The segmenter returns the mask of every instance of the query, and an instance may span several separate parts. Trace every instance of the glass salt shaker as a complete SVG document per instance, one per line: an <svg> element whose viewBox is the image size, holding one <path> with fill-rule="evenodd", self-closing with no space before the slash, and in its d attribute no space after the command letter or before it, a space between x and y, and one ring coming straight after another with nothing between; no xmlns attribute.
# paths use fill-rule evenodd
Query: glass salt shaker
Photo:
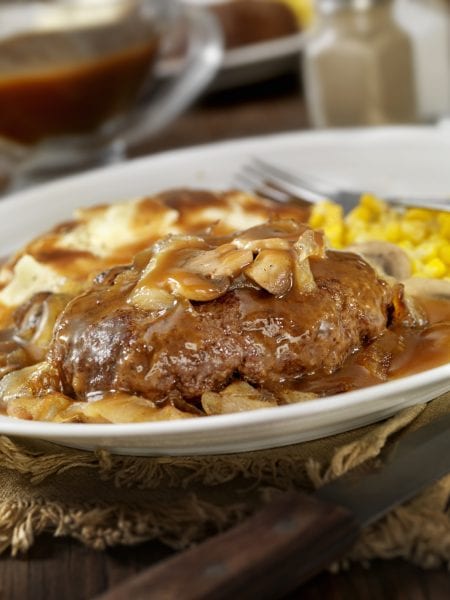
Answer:
<svg viewBox="0 0 450 600"><path fill-rule="evenodd" d="M415 77L417 104L419 117L422 121L431 122L450 115L450 5L447 0L396 0L394 7L394 16L402 28L409 34L413 44L413 52L415 67Z"/></svg>
<svg viewBox="0 0 450 600"><path fill-rule="evenodd" d="M303 70L306 102L311 122L314 127L340 127L412 122L417 120L412 44L409 37L393 19L392 0L318 0L318 16L315 28L311 32L304 54Z"/></svg>

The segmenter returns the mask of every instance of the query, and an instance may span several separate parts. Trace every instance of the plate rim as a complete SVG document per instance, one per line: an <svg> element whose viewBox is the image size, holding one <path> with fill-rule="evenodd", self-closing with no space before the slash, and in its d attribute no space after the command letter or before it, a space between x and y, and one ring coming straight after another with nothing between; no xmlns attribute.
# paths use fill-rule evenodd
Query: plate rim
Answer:
<svg viewBox="0 0 450 600"><path fill-rule="evenodd" d="M356 405L363 405L386 397L386 392L393 394L403 394L413 390L425 390L429 386L447 380L446 390L450 389L450 362L440 366L412 375L358 390L297 404L224 415L209 416L206 422L204 418L154 422L115 424L94 424L56 423L41 421L25 421L6 416L0 417L0 433L35 438L60 440L81 438L94 442L105 435L116 443L130 436L145 436L151 441L152 435L173 434L206 433L233 428L237 425L243 428L265 422L269 419L278 423L286 422L294 416L307 416L313 406L316 410L311 414L320 415L328 411L346 410ZM335 139L343 134L352 138L369 135L373 140L394 133L412 135L418 132L438 132L437 128L423 125L413 126L402 126L348 130L316 131L297 131L241 138L201 144L192 147L170 150L75 175L11 195L0 204L0 214L7 214L9 207L27 206L30 202L37 205L49 190L54 196L68 185L74 190L70 193L80 193L79 188L85 189L91 185L95 185L96 179L100 177L99 187L106 186L106 177L114 171L124 175L139 171L144 165L186 158L194 159L209 150L230 154L234 147L257 147L275 141L279 148L285 144L295 144L298 140L325 139ZM274 441L272 447L283 445ZM213 449L202 454L215 453ZM190 445L186 439L186 449ZM170 450L165 449L165 453L170 454Z"/></svg>
<svg viewBox="0 0 450 600"><path fill-rule="evenodd" d="M269 40L244 45L234 48L224 50L222 59L215 77L217 78L231 70L254 66L263 63L270 63L293 56L298 54L300 59L300 53L303 49L306 43L309 33L306 29L298 32ZM157 65L155 72L157 77L163 80L175 76L183 66L184 62L183 58L175 57L166 57ZM211 85L214 89L213 81Z"/></svg>
<svg viewBox="0 0 450 600"><path fill-rule="evenodd" d="M256 63L274 61L300 52L303 48L306 42L308 34L308 30L301 30L301 31L270 40L249 44L234 48L225 51L224 56L220 70L224 70L244 66L250 66Z"/></svg>
<svg viewBox="0 0 450 600"><path fill-rule="evenodd" d="M59 423L18 419L5 415L0 416L0 432L9 434L14 430L14 435L22 435L28 437L50 436L55 439L69 437L73 439L80 438L86 439L102 437L106 434L110 437L118 439L132 435L140 435L183 434L232 429L237 426L255 426L264 422L271 416L271 422L281 423L294 417L317 416L327 412L334 412L358 406L397 394L402 394L413 389L417 392L432 384L436 384L447 379L450 391L450 362L428 370L368 387L294 404L228 414L186 419L115 424L105 423ZM342 398L347 402L342 405Z"/></svg>

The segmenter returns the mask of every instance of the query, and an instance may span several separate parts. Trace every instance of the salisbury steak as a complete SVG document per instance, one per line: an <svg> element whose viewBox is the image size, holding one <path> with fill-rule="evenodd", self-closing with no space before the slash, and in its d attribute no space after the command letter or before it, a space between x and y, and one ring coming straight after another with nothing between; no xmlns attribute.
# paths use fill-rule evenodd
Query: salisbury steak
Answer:
<svg viewBox="0 0 450 600"><path fill-rule="evenodd" d="M269 389L297 380L305 374L320 371L329 373L339 368L349 355L385 330L390 319L395 318L395 305L400 289L379 278L371 266L354 253L324 251L317 234L291 223L284 233L262 230L240 239L217 240L194 238L168 243L137 259L134 265L106 273L89 291L70 302L58 321L48 359L57 368L65 394L84 400L104 391L125 391L158 401L180 396L188 400L196 399L206 390L219 391L235 377ZM285 258L291 267L281 273L279 266ZM156 292L149 302L145 293L149 288ZM219 269L214 262L218 256L226 268ZM248 265L252 262L260 266L260 274ZM281 262L273 262L278 255Z"/></svg>

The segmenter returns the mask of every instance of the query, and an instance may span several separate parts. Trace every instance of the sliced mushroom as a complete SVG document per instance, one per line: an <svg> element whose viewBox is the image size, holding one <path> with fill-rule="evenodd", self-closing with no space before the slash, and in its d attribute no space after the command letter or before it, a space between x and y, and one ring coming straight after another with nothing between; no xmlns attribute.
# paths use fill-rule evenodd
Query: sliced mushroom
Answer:
<svg viewBox="0 0 450 600"><path fill-rule="evenodd" d="M394 278L398 280L404 280L411 277L412 272L411 261L406 252L394 244L384 241L370 241L346 247L345 250L359 254L370 264L377 270L383 274Z"/></svg>
<svg viewBox="0 0 450 600"><path fill-rule="evenodd" d="M236 236L232 243L239 248L249 249L254 252L258 252L264 249L273 249L288 250L305 230L309 229L307 225L298 223L292 220L286 219L285 220L275 221L253 227Z"/></svg>
<svg viewBox="0 0 450 600"><path fill-rule="evenodd" d="M189 271L213 278L228 277L234 277L240 274L244 268L251 264L253 260L253 252L249 249L238 249L232 244L224 244L214 249L198 253L191 258L184 264L184 268Z"/></svg>
<svg viewBox="0 0 450 600"><path fill-rule="evenodd" d="M212 279L197 273L193 273L184 269L175 269L167 276L167 286L175 296L189 300L204 302L213 300L224 294L229 287L230 279L226 277Z"/></svg>
<svg viewBox="0 0 450 600"><path fill-rule="evenodd" d="M404 281L405 292L410 295L415 296L425 296L446 299L450 300L450 280L421 278L417 277L411 277Z"/></svg>
<svg viewBox="0 0 450 600"><path fill-rule="evenodd" d="M298 290L308 292L316 287L308 262L310 256L325 257L323 233L311 230L307 225L290 220L280 220L254 227L232 237L224 239L194 236L169 236L154 245L150 252L142 253L132 266L132 273L142 272L127 301L146 310L165 310L174 306L175 298L204 302L213 300L224 294L237 279L252 282L275 296L285 295L291 288L295 279Z"/></svg>
<svg viewBox="0 0 450 600"><path fill-rule="evenodd" d="M293 270L292 257L290 252L285 250L261 250L256 258L250 266L246 268L244 272L246 276L270 293L276 296L281 296L287 293L291 289L293 281Z"/></svg>
<svg viewBox="0 0 450 600"><path fill-rule="evenodd" d="M226 277L213 279L191 271L188 266L189 260L207 254L209 247L204 239L194 236L169 236L153 246L149 261L143 270L139 280L128 298L128 302L143 309L152 310L164 310L173 307L178 296L189 300L206 301L214 299L225 292L229 283Z"/></svg>

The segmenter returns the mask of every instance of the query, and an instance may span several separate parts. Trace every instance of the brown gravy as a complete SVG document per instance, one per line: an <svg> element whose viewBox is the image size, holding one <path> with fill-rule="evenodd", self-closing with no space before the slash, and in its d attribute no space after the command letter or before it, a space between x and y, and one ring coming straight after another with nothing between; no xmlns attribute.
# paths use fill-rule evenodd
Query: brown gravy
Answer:
<svg viewBox="0 0 450 600"><path fill-rule="evenodd" d="M450 361L450 301L420 298L420 302L427 313L430 321L426 326L415 328L399 326L392 330L388 330L373 342L349 358L342 368L329 375L318 373L304 377L295 385L289 385L290 389L303 392L313 392L322 397L366 387L442 365ZM62 408L74 400L58 392L48 391L38 404L38 393L33 401L33 416L20 403L9 412L6 406L0 406L0 413L26 419L34 418L48 420L48 414L53 414L57 405L62 403ZM28 354L15 340L14 329L0 331L0 350L6 360L0 366L3 375L11 370L20 369L31 362L26 358ZM99 400L117 397L118 401L127 401L123 393L97 393L91 400ZM180 410L200 416L204 414L192 404L184 403ZM172 404L168 399L157 406L161 409ZM42 416L39 412L40 405L42 410ZM30 361L35 363L36 357ZM77 418L70 420L77 422Z"/></svg>
<svg viewBox="0 0 450 600"><path fill-rule="evenodd" d="M331 374L317 373L302 378L294 388L299 391L312 392L322 396L358 389L421 372L450 362L450 300L421 297L418 302L426 314L429 322L426 326L414 328L401 325L388 330L373 342L347 359L342 368Z"/></svg>
<svg viewBox="0 0 450 600"><path fill-rule="evenodd" d="M298 368L293 373L290 382L286 384L286 370L282 370L280 377L276 383L264 385L270 391L291 389L303 392L312 392L322 397L370 386L430 369L450 362L450 299L420 298L418 302L427 316L428 323L420 327L400 324L401 318L377 337L367 332L365 339L370 341L360 350L349 356L343 365L331 374L319 369L313 374L300 377ZM75 335L87 329L85 318L91 312L103 312L105 316L121 308L125 297L121 292L119 284L127 288L136 284L135 279L127 280L127 268L118 266L116 271L109 272L105 277L117 278L114 291L102 297L86 295L77 319L68 320ZM63 272L75 263L74 271L80 274L87 273L91 258L99 269L98 258L88 252L56 247L50 235L41 245L36 242L32 253L39 261L50 262L55 266L62 265ZM22 343L17 343L16 332L12 329L5 333L0 342L6 344L4 351L5 364L0 363L0 368L7 372L36 362L32 343L27 345L27 336L21 335ZM171 199L167 193L160 198L179 211L178 222L183 223L185 230L195 232L201 219L191 222L195 214L195 205L208 207L211 203L208 193L202 193L193 197L179 192ZM356 284L355 269L348 271L348 261L344 261L344 253L330 252L334 256L332 274L349 289L355 287L360 295L364 284L364 263L360 259L362 272ZM106 386L94 392L95 397L85 393L77 396L67 389L65 399L72 403L76 398L97 400L117 393L118 387L110 388ZM240 325L242 330L242 316L249 316L248 322L255 323L255 314L260 308L260 304L253 301L251 288L241 306L241 316ZM196 330L191 318L180 310L180 314L174 314L172 319L179 319L181 328L186 329L191 345L196 346ZM162 209L159 199L141 200L139 216L151 218ZM142 364L135 353L128 353L123 362L129 372L146 372L145 356L142 352ZM269 311L269 316L276 313L281 303L286 303L285 312L287 316L294 310L287 301L271 295L265 301L266 309L272 301L274 311ZM324 279L328 268L323 261L312 259L310 264L315 280ZM178 265L177 253L162 258L161 271L166 273L169 267L175 269ZM141 271L150 259L147 252L135 258L135 266ZM150 287L161 284L160 278L161 272L154 271L145 283ZM186 286L204 288L205 280L180 281ZM330 344L320 355L319 368L323 370ZM283 237L280 232L269 229L262 238ZM58 301L57 294L54 299L50 298L45 309L50 315L54 313L52 301ZM196 411L200 396L195 392L192 404L185 404ZM175 402L171 396L165 396L158 407ZM326 320L326 311L319 310L319 318L322 326ZM106 371L100 363L96 363L95 370L96 375ZM360 314L368 315L368 302L361 306ZM32 325L35 314L30 308L28 322ZM161 337L168 321L161 318ZM135 252L129 248L121 248L125 252L129 252L128 260ZM244 240L255 240L255 234L249 236L249 229ZM332 329L336 334L335 342L341 338L334 325ZM225 242L228 237L221 232L222 237L217 243ZM70 230L74 225L69 223L61 226ZM266 354L270 356L276 356L269 347ZM105 261L114 260L114 264L119 264L116 256ZM343 316L339 313L335 323L339 323ZM135 393L148 397L139 389ZM304 320L308 313L302 308ZM60 400L63 395L58 390L57 395ZM206 387L204 377L200 384ZM16 313L16 323L21 320ZM114 368L118 361L111 361ZM386 321L383 313L383 329ZM298 230L293 239L298 239ZM136 389L130 386L121 389ZM266 318L267 326L272 324ZM144 246L148 247L148 237ZM284 396L275 394L279 399ZM217 208L222 205L216 202ZM270 334L273 340L276 335Z"/></svg>
<svg viewBox="0 0 450 600"><path fill-rule="evenodd" d="M52 69L48 68L23 74L11 73L0 77L0 136L25 144L31 144L48 137L92 132L106 121L124 111L134 102L146 76L154 62L158 51L158 39L154 36L147 41L135 44L130 48L101 57L66 64Z"/></svg>
<svg viewBox="0 0 450 600"><path fill-rule="evenodd" d="M405 345L403 351L394 357L389 373L391 379L419 372L450 362L450 301L436 298L423 298L420 300L429 320L429 325L418 331L412 331L405 334Z"/></svg>

